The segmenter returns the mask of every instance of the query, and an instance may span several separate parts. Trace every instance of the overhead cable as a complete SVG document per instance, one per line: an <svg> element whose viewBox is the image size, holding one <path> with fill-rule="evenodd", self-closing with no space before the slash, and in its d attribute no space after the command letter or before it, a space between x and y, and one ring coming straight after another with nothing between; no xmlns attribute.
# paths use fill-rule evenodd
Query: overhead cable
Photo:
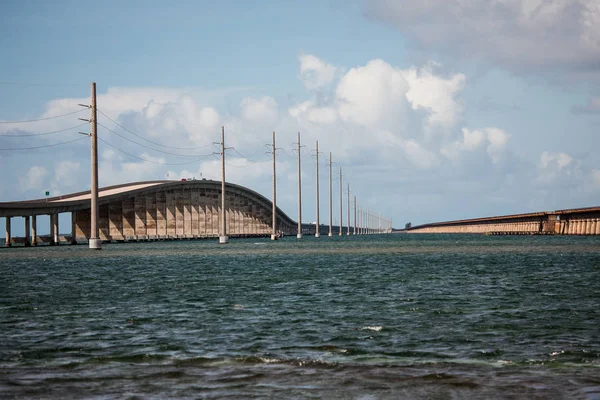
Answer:
<svg viewBox="0 0 600 400"><path fill-rule="evenodd" d="M53 134L67 131L73 129L81 127L89 124L84 122L84 123L74 126L60 130L53 131L41 133L31 134L0 134L0 137L25 137L40 136Z"/></svg>
<svg viewBox="0 0 600 400"><path fill-rule="evenodd" d="M142 161L159 165L185 165L194 163L202 160L206 158L211 156L213 154L209 154L205 156L191 161L179 163L172 163L158 162L133 155L113 145L99 137L98 136L98 140L99 140L118 151L128 156Z"/></svg>
<svg viewBox="0 0 600 400"><path fill-rule="evenodd" d="M53 147L67 144L75 142L87 138L85 137L81 137L76 139L68 141L57 143L46 145L30 147L14 148L0 148L0 151L21 150L29 150L45 148Z"/></svg>
<svg viewBox="0 0 600 400"><path fill-rule="evenodd" d="M0 124L7 124L26 123L35 122L53 119L60 118L66 116L75 114L84 111L84 109L80 109L75 111L59 115L48 117L36 119L27 120L13 121L0 121Z"/></svg>
<svg viewBox="0 0 600 400"><path fill-rule="evenodd" d="M137 134L134 132L123 126L107 115L98 108L97 111L116 125L133 135L139 138L155 145L160 146L167 148L181 150L197 149L204 148L212 146L212 144L205 145L196 147L180 147L170 146L155 142L148 139L142 136Z"/></svg>
<svg viewBox="0 0 600 400"><path fill-rule="evenodd" d="M129 138L118 133L104 125L100 123L97 125L101 126L110 132L128 141L138 145L154 151L166 154L178 156L183 157L193 157L195 158L202 157L205 155L191 154L193 155L174 153L156 149L135 141Z"/></svg>

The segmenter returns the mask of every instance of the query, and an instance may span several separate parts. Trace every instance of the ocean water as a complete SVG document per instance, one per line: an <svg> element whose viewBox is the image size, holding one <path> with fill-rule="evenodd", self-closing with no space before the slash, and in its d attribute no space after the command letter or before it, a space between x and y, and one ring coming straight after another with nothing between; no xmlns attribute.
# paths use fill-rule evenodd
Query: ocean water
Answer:
<svg viewBox="0 0 600 400"><path fill-rule="evenodd" d="M101 252L79 246L0 249L0 398L123 398L273 398L386 399L390 398L467 399L479 398L600 399L600 237L494 237L463 235L410 235L396 234L354 237L288 238L274 242L264 239L231 240L228 245L218 245L215 240L119 244L105 245Z"/></svg>

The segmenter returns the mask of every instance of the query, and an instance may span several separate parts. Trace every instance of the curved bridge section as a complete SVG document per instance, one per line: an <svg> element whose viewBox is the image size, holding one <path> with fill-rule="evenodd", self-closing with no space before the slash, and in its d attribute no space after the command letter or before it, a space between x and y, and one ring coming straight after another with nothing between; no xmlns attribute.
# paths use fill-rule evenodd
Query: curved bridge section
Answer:
<svg viewBox="0 0 600 400"><path fill-rule="evenodd" d="M413 227L406 232L410 233L476 233L504 235L509 234L549 234L572 235L600 235L600 207L590 207L586 208L559 210L551 212L542 212L501 216L433 223Z"/></svg>
<svg viewBox="0 0 600 400"><path fill-rule="evenodd" d="M151 181L112 186L99 189L99 219L100 239L107 241L218 237L221 217L221 182L210 180L190 180L186 181ZM10 245L10 216L25 216L26 235L25 244L36 245L37 241L35 219L36 215L50 215L51 225L50 243L58 243L58 213L72 212L71 241L86 240L90 238L90 192L86 191L58 197L18 202L0 203L0 217L7 217L7 245ZM232 237L266 236L272 231L272 202L258 193L242 186L226 182L226 214L227 234ZM297 223L278 208L277 213L277 232L296 235ZM34 239L29 243L29 217Z"/></svg>

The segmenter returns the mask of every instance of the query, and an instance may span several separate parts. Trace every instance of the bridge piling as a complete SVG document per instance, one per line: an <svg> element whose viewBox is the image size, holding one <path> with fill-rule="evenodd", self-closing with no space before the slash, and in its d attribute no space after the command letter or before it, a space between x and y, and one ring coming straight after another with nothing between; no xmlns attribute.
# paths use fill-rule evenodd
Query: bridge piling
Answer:
<svg viewBox="0 0 600 400"><path fill-rule="evenodd" d="M11 217L7 216L6 219L6 230L5 237L6 242L5 246L7 247L11 247Z"/></svg>
<svg viewBox="0 0 600 400"><path fill-rule="evenodd" d="M33 246L37 246L37 214L36 216L35 214L31 216L31 230L32 236L31 245Z"/></svg>

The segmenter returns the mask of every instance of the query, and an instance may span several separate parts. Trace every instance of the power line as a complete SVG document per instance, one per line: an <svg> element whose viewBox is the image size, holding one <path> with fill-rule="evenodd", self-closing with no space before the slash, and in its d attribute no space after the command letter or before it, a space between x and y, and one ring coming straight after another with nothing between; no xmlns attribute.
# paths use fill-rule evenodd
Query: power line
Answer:
<svg viewBox="0 0 600 400"><path fill-rule="evenodd" d="M68 141L53 144L40 146L31 147L15 148L0 148L0 151L21 150L30 150L44 148L53 147L66 144L72 143L80 140L85 139L85 137L81 137L76 139Z"/></svg>
<svg viewBox="0 0 600 400"><path fill-rule="evenodd" d="M73 129L81 127L85 125L87 125L87 123L83 123L81 124L60 130L59 130L48 132L33 134L0 134L0 137L25 137L40 136L63 132Z"/></svg>
<svg viewBox="0 0 600 400"><path fill-rule="evenodd" d="M142 161L159 165L185 165L194 163L204 159L212 155L213 154L209 154L205 156L188 162L178 163L168 163L158 162L139 157L129 153L111 144L99 137L97 139L118 151L126 155L131 157Z"/></svg>
<svg viewBox="0 0 600 400"><path fill-rule="evenodd" d="M53 119L75 114L84 111L83 109L79 110L68 113L63 114L54 116L37 119L26 120L14 121L0 121L0 124L9 124L24 123L35 122Z"/></svg>
<svg viewBox="0 0 600 400"><path fill-rule="evenodd" d="M128 141L138 145L154 151L166 154L178 156L183 157L203 157L204 155L193 154L191 155L182 154L169 152L161 150L156 149L135 141L124 136L118 133L102 124L98 122L98 124L110 132Z"/></svg>
<svg viewBox="0 0 600 400"><path fill-rule="evenodd" d="M181 147L170 146L155 142L143 137L128 129L123 126L110 117L104 113L99 109L97 111L116 125L133 135L139 138L155 145L160 146L167 148L181 150L197 149L204 148L212 146L212 144L204 145L202 146L189 148Z"/></svg>
<svg viewBox="0 0 600 400"><path fill-rule="evenodd" d="M250 157L247 157L242 154L234 148L233 147L233 151L239 155L244 159L245 159L250 162L255 163L263 163L268 161L257 161L250 159L253 158L261 151L263 150L260 150L255 153ZM263 156L264 158L264 155Z"/></svg>

